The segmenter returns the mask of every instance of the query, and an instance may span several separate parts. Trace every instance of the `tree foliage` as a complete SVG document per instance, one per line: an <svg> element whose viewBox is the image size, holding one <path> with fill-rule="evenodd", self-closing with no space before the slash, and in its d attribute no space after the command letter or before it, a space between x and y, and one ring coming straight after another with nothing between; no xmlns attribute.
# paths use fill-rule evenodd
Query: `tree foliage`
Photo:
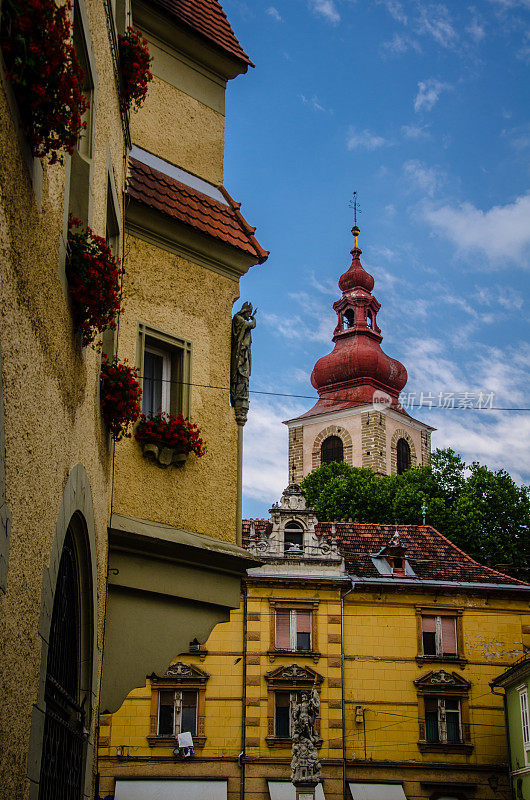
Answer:
<svg viewBox="0 0 530 800"><path fill-rule="evenodd" d="M525 486L518 486L505 470L493 471L477 462L467 464L451 449L439 449L432 454L430 466L411 469L400 475L378 476L372 470L352 467L344 463L325 464L304 478L301 485L308 504L315 508L319 521L350 520L356 522L398 524L422 524L422 504L427 505L426 522L482 563L502 568L524 579L529 577L530 489Z"/></svg>

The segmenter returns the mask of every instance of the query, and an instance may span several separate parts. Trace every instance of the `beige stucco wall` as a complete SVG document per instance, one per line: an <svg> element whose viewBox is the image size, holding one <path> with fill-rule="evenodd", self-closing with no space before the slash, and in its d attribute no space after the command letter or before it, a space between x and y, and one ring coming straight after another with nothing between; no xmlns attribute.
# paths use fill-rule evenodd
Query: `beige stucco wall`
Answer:
<svg viewBox="0 0 530 800"><path fill-rule="evenodd" d="M226 389L208 387L229 387L232 304L239 295L238 282L130 235L126 235L125 312L120 323L118 355L134 364L137 357L138 323L142 322L157 330L192 342L192 380L190 418L198 424L207 446L207 453L200 459L191 453L184 467L164 469L143 458L140 447L134 439L122 441L116 448L115 484L113 510L120 514L161 522L228 541L235 541L237 498L237 426Z"/></svg>
<svg viewBox="0 0 530 800"><path fill-rule="evenodd" d="M215 184L221 184L223 179L224 133L224 115L160 78L155 75L150 84L148 97L142 109L131 116L131 133L133 142L144 149L155 154L184 169ZM175 73L173 78L174 84L179 82L179 62L174 58Z"/></svg>
<svg viewBox="0 0 530 800"><path fill-rule="evenodd" d="M0 706L0 785L5 796L24 798L30 789L26 779L32 712L46 665L41 663L42 641L39 631L44 569L49 566L63 492L73 467L80 462L88 473L94 506L97 555L98 643L102 647L110 461L110 454L100 420L97 391L99 358L90 348L83 354L73 333L71 317L60 276L60 245L63 228L65 167L44 165L41 208L30 180L30 175L17 134L8 100L9 88L0 87L0 153L0 266L1 270L0 321L5 417L6 459L6 499L12 518L6 594L0 597L2 664L2 702ZM95 133L93 227L97 234L104 235L108 147L119 187L123 181L123 138L102 3L92 0L86 4L98 81ZM94 734L95 715L91 722Z"/></svg>

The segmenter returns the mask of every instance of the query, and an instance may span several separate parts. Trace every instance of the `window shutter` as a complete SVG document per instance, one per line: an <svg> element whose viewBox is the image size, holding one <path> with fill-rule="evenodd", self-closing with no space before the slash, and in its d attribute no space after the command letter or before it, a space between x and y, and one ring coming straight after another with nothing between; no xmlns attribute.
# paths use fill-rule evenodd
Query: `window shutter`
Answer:
<svg viewBox="0 0 530 800"><path fill-rule="evenodd" d="M290 610L284 611L276 611L276 648L288 650L291 648L290 639Z"/></svg>
<svg viewBox="0 0 530 800"><path fill-rule="evenodd" d="M456 619L453 617L442 617L441 621L442 633L442 653L448 655L456 655L457 651L456 634Z"/></svg>
<svg viewBox="0 0 530 800"><path fill-rule="evenodd" d="M302 610L298 610L296 615L297 625L297 633L311 633L311 611Z"/></svg>
<svg viewBox="0 0 530 800"><path fill-rule="evenodd" d="M434 633L436 630L436 618L433 616L422 616L422 629L424 633Z"/></svg>

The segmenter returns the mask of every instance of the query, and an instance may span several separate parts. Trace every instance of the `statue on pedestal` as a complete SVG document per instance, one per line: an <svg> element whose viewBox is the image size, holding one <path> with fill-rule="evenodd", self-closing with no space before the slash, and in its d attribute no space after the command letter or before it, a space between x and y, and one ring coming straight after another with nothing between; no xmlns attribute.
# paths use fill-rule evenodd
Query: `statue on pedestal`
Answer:
<svg viewBox="0 0 530 800"><path fill-rule="evenodd" d="M231 361L230 394L230 401L235 411L236 420L239 425L244 425L247 419L249 404L249 380L251 372L251 332L256 326L255 316L257 312L249 302L245 302L240 309L234 316L232 322Z"/></svg>
<svg viewBox="0 0 530 800"><path fill-rule="evenodd" d="M291 767L292 771L291 780L295 786L315 786L321 780L321 766L318 755L317 748L319 738L315 730L315 721L319 711L320 699L317 691L315 687L309 692L303 692L299 703L294 703L291 709L293 738Z"/></svg>

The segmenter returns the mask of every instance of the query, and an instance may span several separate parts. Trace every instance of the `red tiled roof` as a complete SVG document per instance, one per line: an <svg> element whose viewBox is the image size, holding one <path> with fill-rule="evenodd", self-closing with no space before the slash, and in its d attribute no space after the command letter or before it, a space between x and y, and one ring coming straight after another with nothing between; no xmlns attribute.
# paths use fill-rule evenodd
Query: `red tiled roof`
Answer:
<svg viewBox="0 0 530 800"><path fill-rule="evenodd" d="M232 56L250 66L255 66L238 41L218 0L153 0L156 4L160 6L180 23L192 28L195 32L209 40L210 43L220 48Z"/></svg>
<svg viewBox="0 0 530 800"><path fill-rule="evenodd" d="M425 580L497 584L516 584L530 588L529 584L478 563L431 526L369 524L335 522L335 538L344 557L348 573L359 578L381 578L388 581L396 580L389 576L381 576L372 561L371 554L375 554L388 544L397 529L399 535L400 543L406 547L405 556L418 579ZM253 520L256 534L270 532L272 527L270 521L265 519ZM316 524L316 533L332 540L332 523L326 522ZM250 528L250 520L243 520L243 546L248 547Z"/></svg>
<svg viewBox="0 0 530 800"><path fill-rule="evenodd" d="M226 205L191 187L133 158L130 158L130 169L127 187L128 196L135 200L217 239L224 243L254 256L260 264L267 259L269 253L263 249L253 235L255 230L246 221L240 212L240 204L235 202L222 186L220 190L227 201Z"/></svg>

